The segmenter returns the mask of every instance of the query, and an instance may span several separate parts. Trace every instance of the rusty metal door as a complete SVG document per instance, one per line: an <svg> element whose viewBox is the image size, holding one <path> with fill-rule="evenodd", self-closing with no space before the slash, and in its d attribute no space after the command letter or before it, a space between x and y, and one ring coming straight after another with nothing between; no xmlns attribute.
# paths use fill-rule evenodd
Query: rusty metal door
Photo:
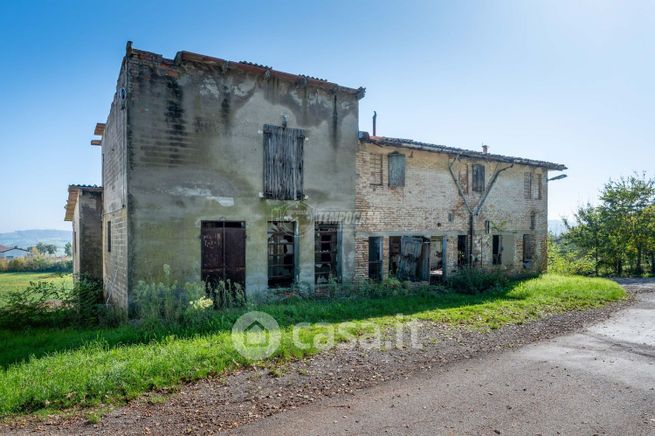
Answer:
<svg viewBox="0 0 655 436"><path fill-rule="evenodd" d="M219 281L226 280L245 286L245 245L246 235L244 222L214 221L203 221L201 225L201 259L202 265L201 272L202 280L212 287Z"/></svg>

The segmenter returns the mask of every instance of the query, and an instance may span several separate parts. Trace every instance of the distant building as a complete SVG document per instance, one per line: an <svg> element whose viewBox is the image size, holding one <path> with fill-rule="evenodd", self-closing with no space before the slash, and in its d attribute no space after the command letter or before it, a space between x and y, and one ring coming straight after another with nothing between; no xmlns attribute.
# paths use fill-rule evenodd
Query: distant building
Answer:
<svg viewBox="0 0 655 436"><path fill-rule="evenodd" d="M97 279L102 279L102 229L103 191L102 187L83 185L70 185L68 189L69 194L66 205L65 221L71 221L73 225L72 243L73 265L73 273L77 276L84 276Z"/></svg>
<svg viewBox="0 0 655 436"><path fill-rule="evenodd" d="M31 255L31 251L17 247L13 247L9 248L9 247L0 246L0 258L11 260L11 259L27 257Z"/></svg>

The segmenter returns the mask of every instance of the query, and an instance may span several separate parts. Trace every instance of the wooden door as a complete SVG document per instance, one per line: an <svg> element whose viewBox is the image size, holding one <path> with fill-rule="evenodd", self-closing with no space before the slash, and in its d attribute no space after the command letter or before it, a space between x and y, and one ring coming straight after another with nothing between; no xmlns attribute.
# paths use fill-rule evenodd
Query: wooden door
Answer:
<svg viewBox="0 0 655 436"><path fill-rule="evenodd" d="M245 284L245 243L246 235L244 222L216 221L203 221L201 227L201 259L202 265L201 272L202 280L212 287L219 281L229 280L234 283L238 283L244 288Z"/></svg>

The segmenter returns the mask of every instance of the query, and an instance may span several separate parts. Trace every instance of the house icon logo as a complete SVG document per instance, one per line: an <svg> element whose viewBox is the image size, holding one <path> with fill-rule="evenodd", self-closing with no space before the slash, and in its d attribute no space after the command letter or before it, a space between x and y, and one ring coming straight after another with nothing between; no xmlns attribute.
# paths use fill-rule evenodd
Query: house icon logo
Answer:
<svg viewBox="0 0 655 436"><path fill-rule="evenodd" d="M240 354L250 360L260 360L271 356L279 348L281 335L278 324L275 319L266 313L257 311L252 311L244 314L236 321L232 329L232 341L235 348Z"/></svg>

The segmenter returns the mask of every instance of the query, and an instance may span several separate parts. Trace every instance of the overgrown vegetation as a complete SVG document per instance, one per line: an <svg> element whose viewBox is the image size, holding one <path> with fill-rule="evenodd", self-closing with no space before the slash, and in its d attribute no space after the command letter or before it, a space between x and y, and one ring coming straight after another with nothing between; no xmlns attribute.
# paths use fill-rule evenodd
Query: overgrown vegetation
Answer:
<svg viewBox="0 0 655 436"><path fill-rule="evenodd" d="M32 327L61 327L75 325L96 325L101 317L100 312L105 308L102 304L102 286L98 281L86 278L79 278L72 287L48 281L40 281L32 282L24 289L10 291L3 294L3 303L0 309L0 328L17 330Z"/></svg>
<svg viewBox="0 0 655 436"><path fill-rule="evenodd" d="M642 275L647 271L651 274L655 274L655 179L647 178L645 174L636 175L609 182L602 188L599 205L588 204L579 208L575 215L575 224L564 222L569 230L557 239L558 249L554 254L561 254L564 262L571 259L579 259L583 262L576 262L576 269L581 269L583 273L588 273L588 261L592 264L592 272L596 275ZM565 265L558 263L556 269Z"/></svg>
<svg viewBox="0 0 655 436"><path fill-rule="evenodd" d="M252 309L252 301L243 307L213 311L203 298L199 289L168 285L145 285L144 293L177 293L181 287L187 295L176 299L185 303L186 310L178 311L157 305L142 310L160 317L162 313L170 313L173 320L181 313L193 322L143 322L137 325L121 325L116 328L29 329L22 332L0 330L0 340L4 345L0 352L0 363L4 369L0 374L0 415L31 412L42 409L60 409L76 405L87 406L126 400L153 389L170 387L182 382L224 372L250 363L234 349L230 336L232 325L241 314ZM357 335L366 334L371 326L385 326L397 320L396 314L404 314L404 320L412 318L482 329L522 322L567 310L588 308L623 298L625 292L614 282L602 279L547 275L534 279L497 286L483 292L470 295L433 287L414 287L395 281L379 284L368 283L350 295L327 299L308 298L299 292L278 299L278 303L260 305L255 308L273 316L280 325L282 335L281 346L271 358L281 361L317 352L318 347L298 348L292 341L291 327L300 321L313 324L299 328L301 338L308 343L336 323L347 321L356 323L350 333ZM348 339L338 334L336 340Z"/></svg>
<svg viewBox="0 0 655 436"><path fill-rule="evenodd" d="M12 259L0 258L0 272L48 272L71 273L73 268L71 258L58 258L46 256L35 251L33 255Z"/></svg>
<svg viewBox="0 0 655 436"><path fill-rule="evenodd" d="M475 294L494 289L499 289L507 285L510 279L500 269L485 270L478 268L466 267L449 277L447 284L454 291L466 294Z"/></svg>

